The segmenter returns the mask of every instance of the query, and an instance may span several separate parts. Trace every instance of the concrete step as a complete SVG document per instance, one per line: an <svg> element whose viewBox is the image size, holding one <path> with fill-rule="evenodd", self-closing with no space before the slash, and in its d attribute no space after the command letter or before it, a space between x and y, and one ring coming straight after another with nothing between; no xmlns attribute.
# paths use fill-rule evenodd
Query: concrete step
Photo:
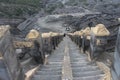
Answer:
<svg viewBox="0 0 120 80"><path fill-rule="evenodd" d="M79 60L83 59L87 59L87 56L83 57L84 56L79 56L73 57L75 56L69 56L72 57L74 59L81 59Z"/></svg>
<svg viewBox="0 0 120 80"><path fill-rule="evenodd" d="M50 71L38 71L37 70L36 75L61 75L62 74L61 70L56 71L52 70Z"/></svg>
<svg viewBox="0 0 120 80"><path fill-rule="evenodd" d="M85 77L90 76L94 76L99 75L104 73L100 70L96 70L94 71L88 71L82 72L76 71L78 72L73 72L73 77Z"/></svg>
<svg viewBox="0 0 120 80"><path fill-rule="evenodd" d="M59 60L63 60L63 58L57 58L59 59L55 58L58 56L52 58L48 58L48 60L55 60L53 61Z"/></svg>
<svg viewBox="0 0 120 80"><path fill-rule="evenodd" d="M71 64L79 64L80 65L85 64L89 64L89 62L85 61L83 62L71 62Z"/></svg>
<svg viewBox="0 0 120 80"><path fill-rule="evenodd" d="M32 80L61 80L61 76L59 75L46 75L42 76L38 75L34 75L36 76L33 76Z"/></svg>
<svg viewBox="0 0 120 80"><path fill-rule="evenodd" d="M71 59L71 62L88 62L88 60L86 59Z"/></svg>
<svg viewBox="0 0 120 80"><path fill-rule="evenodd" d="M72 64L71 63L71 67L79 67L90 66L86 64L80 64L82 65L78 64L74 64L76 63Z"/></svg>
<svg viewBox="0 0 120 80"><path fill-rule="evenodd" d="M76 52L76 50L71 50L70 52L70 56L77 57L77 56L86 57L86 54L83 54L79 52Z"/></svg>
<svg viewBox="0 0 120 80"><path fill-rule="evenodd" d="M72 61L71 66L80 66L80 67L89 65L89 63L88 62L82 63L84 62L73 62Z"/></svg>
<svg viewBox="0 0 120 80"><path fill-rule="evenodd" d="M64 60L53 60L49 59L48 62L54 62L52 61L61 62Z"/></svg>
<svg viewBox="0 0 120 80"><path fill-rule="evenodd" d="M103 80L104 75L102 74L99 75L91 76L79 77L74 77L74 79L72 80Z"/></svg>
<svg viewBox="0 0 120 80"><path fill-rule="evenodd" d="M88 57L84 57L80 58L77 57L69 59L72 61L73 60L77 60L82 61L83 60L88 61L87 58Z"/></svg>
<svg viewBox="0 0 120 80"><path fill-rule="evenodd" d="M59 71L63 69L60 67L45 67L38 70L43 71Z"/></svg>
<svg viewBox="0 0 120 80"><path fill-rule="evenodd" d="M72 67L72 71L75 72L82 72L85 71L83 72L90 71L94 71L99 70L99 67L97 66L86 66L82 67Z"/></svg>
<svg viewBox="0 0 120 80"><path fill-rule="evenodd" d="M42 68L46 68L53 67L61 67L62 65L62 63L56 64L58 63L53 63L48 61L48 64L47 65L43 65Z"/></svg>

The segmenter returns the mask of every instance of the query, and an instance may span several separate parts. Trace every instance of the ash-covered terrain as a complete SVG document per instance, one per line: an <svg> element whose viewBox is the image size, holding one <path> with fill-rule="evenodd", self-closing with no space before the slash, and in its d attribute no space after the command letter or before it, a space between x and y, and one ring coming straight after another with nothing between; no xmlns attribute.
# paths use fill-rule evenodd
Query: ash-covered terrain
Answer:
<svg viewBox="0 0 120 80"><path fill-rule="evenodd" d="M29 31L29 30L34 29L36 29L40 31L41 32L51 32L49 31L58 32L62 32L64 33L69 32L73 32L78 31L87 27L93 27L97 24L101 23L105 25L106 27L110 32L110 36L106 38L109 41L107 47L105 51L105 54L101 55L101 59L103 62L107 62L107 59L113 60L113 55L115 48L116 41L119 25L120 27L120 23L118 20L119 16L120 17L119 13L120 9L119 0L41 0L42 7L41 8L37 14L28 18L22 23L17 26L17 28L11 29L12 33L16 35L16 33L17 33L17 37L21 38L25 38L25 37ZM69 31L66 30L69 29ZM16 31L17 29L17 32Z"/></svg>
<svg viewBox="0 0 120 80"><path fill-rule="evenodd" d="M98 61L104 62L106 65L111 66L111 62L114 60L113 57L115 50L116 43L118 31L119 30L120 22L118 18L120 18L120 0L0 0L0 24L10 25L11 27L10 31L14 40L19 41L25 40L26 36L32 28L33 29L34 29L40 32L40 33L49 32L54 32L67 33L71 32L80 31L81 29L85 29L87 27L94 27L98 24L104 24L106 28L110 32L110 36L106 37L103 37L104 40L108 41L107 46L106 44L104 53L101 53L101 55ZM19 61L23 64L22 67L24 69L24 73L29 74L29 70L36 66L36 62L35 64L34 61L29 55L24 55L24 59L23 59ZM26 48L22 50L29 51ZM27 65L23 65L27 63L29 63ZM48 45L47 47L46 51L48 49Z"/></svg>
<svg viewBox="0 0 120 80"><path fill-rule="evenodd" d="M44 5L37 15L31 17L17 27L20 31L20 34L27 34L30 29L35 28L33 29L38 29L42 32L47 32L51 31L58 32L66 32L66 29L68 28L71 30L68 32L74 32L74 31L83 29L88 26L93 27L97 24L101 23L105 25L110 32L111 34L109 38L111 42L110 45L115 44L118 28L120 24L118 20L119 16L120 17L119 13L120 9L119 0L74 0L45 0L40 3ZM112 46L110 49L113 48Z"/></svg>

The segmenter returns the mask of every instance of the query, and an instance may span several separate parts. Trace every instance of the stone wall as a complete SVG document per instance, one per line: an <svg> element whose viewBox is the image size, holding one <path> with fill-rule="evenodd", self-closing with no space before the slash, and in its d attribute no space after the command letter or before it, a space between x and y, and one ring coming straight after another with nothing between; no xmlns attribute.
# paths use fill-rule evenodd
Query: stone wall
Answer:
<svg viewBox="0 0 120 80"><path fill-rule="evenodd" d="M2 56L4 61L3 61L5 65L7 68L10 79L11 80L24 80L24 77L22 69L20 66L20 64L18 60L17 61L17 57L15 53L15 49L13 47L12 40L12 36L9 31L10 27L8 25L6 26L0 26L0 52Z"/></svg>

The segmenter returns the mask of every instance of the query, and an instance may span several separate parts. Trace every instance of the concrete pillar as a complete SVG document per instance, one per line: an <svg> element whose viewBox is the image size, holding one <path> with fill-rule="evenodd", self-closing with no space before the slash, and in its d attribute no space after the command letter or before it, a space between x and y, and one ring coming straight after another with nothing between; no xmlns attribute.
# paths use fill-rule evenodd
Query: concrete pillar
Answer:
<svg viewBox="0 0 120 80"><path fill-rule="evenodd" d="M3 61L7 69L10 79L11 80L24 80L24 75L22 71L22 69L18 60L17 59L17 55L15 53L15 49L13 47L12 41L12 37L9 31L10 27L7 25L5 26L0 26L0 50L1 56L3 59Z"/></svg>

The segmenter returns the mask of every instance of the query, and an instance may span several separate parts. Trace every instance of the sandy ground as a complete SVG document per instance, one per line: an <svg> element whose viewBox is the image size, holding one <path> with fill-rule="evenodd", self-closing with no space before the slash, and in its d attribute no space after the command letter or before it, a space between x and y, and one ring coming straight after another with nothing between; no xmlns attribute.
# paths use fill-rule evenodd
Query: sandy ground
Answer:
<svg viewBox="0 0 120 80"><path fill-rule="evenodd" d="M49 15L45 17L38 18L38 20L34 23L38 26L35 27L39 27L42 32L43 29L47 29L51 31L60 32L65 33L66 32L64 27L62 27L62 21L51 22L47 23L46 21L49 17L53 17L58 18L61 16L64 16L69 15L81 17L87 14L96 14L100 12L92 12L88 10L87 11L86 8L84 13L73 13L65 14L61 14L57 15L59 14L55 15Z"/></svg>
<svg viewBox="0 0 120 80"><path fill-rule="evenodd" d="M46 20L47 19L50 17L60 18L58 17L62 16L66 16L69 15L81 17L87 14L99 14L99 12L92 12L86 9L83 9L86 11L82 13L75 13L61 14L47 15L49 16L41 17L40 18L39 13L37 14L33 17L28 18L27 20L20 24L17 28L22 31L27 30L34 29L32 28L38 29L42 32L47 32L52 31L57 32L61 32L65 33L66 32L64 27L62 27L62 21L60 22L61 21L51 22L47 23Z"/></svg>

